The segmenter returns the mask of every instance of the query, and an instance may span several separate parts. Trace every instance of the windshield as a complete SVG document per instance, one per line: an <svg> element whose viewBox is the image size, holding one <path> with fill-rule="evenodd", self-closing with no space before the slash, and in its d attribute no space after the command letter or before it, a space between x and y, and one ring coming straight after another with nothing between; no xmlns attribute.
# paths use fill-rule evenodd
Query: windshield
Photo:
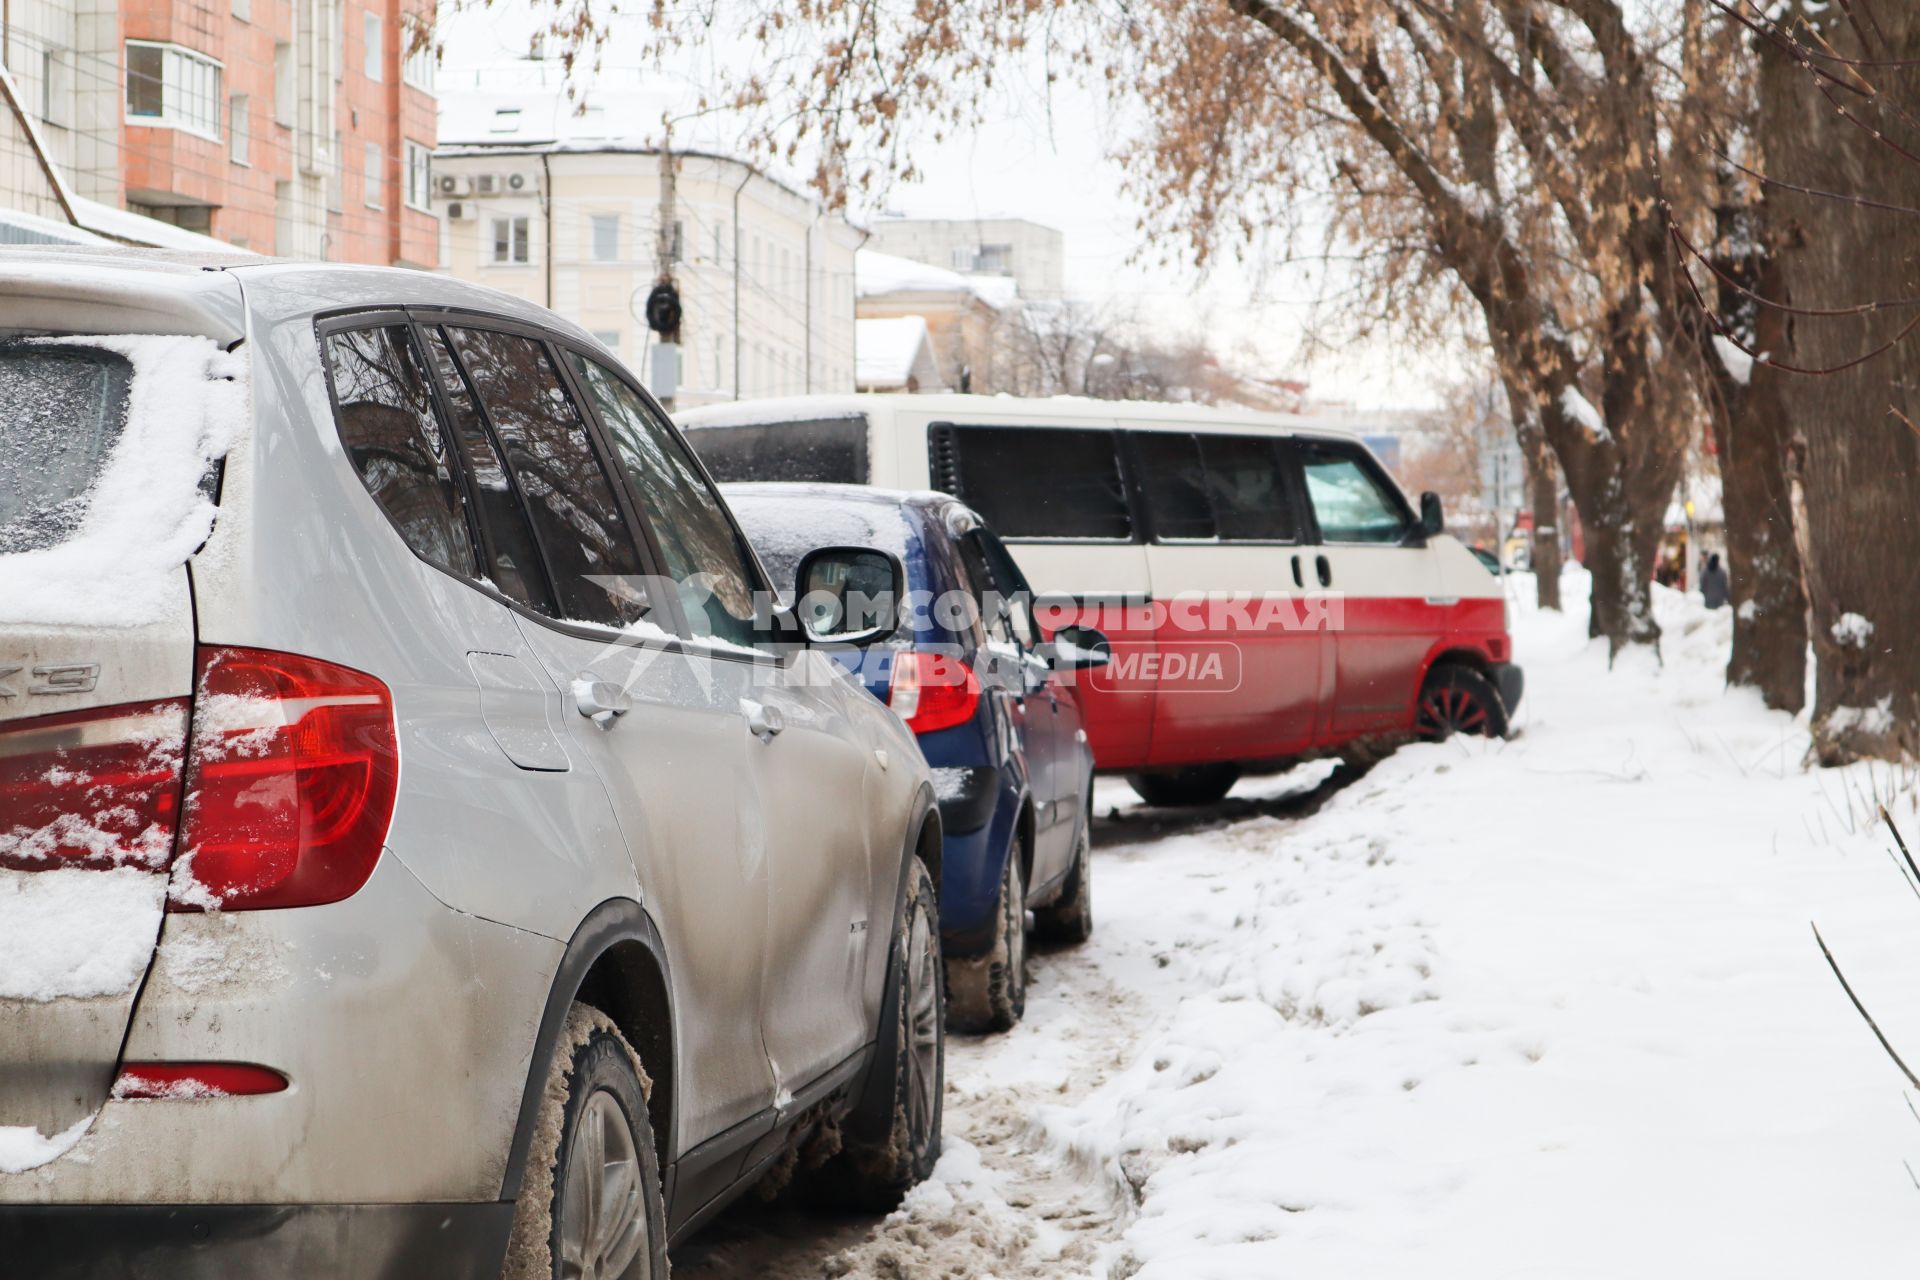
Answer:
<svg viewBox="0 0 1920 1280"><path fill-rule="evenodd" d="M89 495L126 426L131 365L125 357L103 349L14 343L0 343L0 554L46 549L71 539L88 513Z"/></svg>

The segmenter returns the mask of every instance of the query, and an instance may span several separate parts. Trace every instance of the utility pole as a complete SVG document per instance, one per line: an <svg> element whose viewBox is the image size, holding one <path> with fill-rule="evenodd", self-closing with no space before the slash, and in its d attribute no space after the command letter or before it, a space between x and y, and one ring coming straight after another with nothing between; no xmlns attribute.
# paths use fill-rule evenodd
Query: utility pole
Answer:
<svg viewBox="0 0 1920 1280"><path fill-rule="evenodd" d="M677 208L676 167L669 134L660 147L660 199L656 245L656 282L648 297L645 314L650 329L659 337L652 354L651 388L663 407L671 412L675 406L680 369L682 305L674 273L677 247Z"/></svg>

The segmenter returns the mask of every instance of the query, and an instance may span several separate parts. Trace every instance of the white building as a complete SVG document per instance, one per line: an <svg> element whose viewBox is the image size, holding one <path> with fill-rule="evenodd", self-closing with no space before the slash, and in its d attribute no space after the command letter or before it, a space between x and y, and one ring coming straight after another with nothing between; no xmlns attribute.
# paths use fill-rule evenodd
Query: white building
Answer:
<svg viewBox="0 0 1920 1280"><path fill-rule="evenodd" d="M620 132L659 120L659 105L642 94L598 98L590 111L578 115L557 88L516 91L448 89L442 84L441 146L434 156L435 204L443 220L441 262L450 273L547 305L591 331L650 383L655 378L643 303L659 277L658 232L662 219L662 163L656 140ZM681 405L778 395L852 391L855 385L854 256L863 234L798 190L724 154L676 149L672 222L673 271L683 301L682 350L676 399Z"/></svg>
<svg viewBox="0 0 1920 1280"><path fill-rule="evenodd" d="M1039 302L1065 297L1065 249L1063 232L1022 218L934 219L885 215L875 221L866 247L879 252L968 275L1011 277L1023 297Z"/></svg>

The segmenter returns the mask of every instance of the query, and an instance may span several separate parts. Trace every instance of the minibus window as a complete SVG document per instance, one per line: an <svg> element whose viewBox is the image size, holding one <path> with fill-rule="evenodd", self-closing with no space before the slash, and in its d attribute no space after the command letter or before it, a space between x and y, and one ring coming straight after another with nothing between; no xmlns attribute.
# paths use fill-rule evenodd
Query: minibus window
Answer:
<svg viewBox="0 0 1920 1280"><path fill-rule="evenodd" d="M1222 541L1293 541L1297 536L1297 524L1288 496L1275 443L1270 437L1203 435L1198 437L1207 491Z"/></svg>
<svg viewBox="0 0 1920 1280"><path fill-rule="evenodd" d="M948 463L935 474L1007 539L1133 541L1132 519L1116 453L1116 433L1109 430L937 425L931 426L930 452Z"/></svg>
<svg viewBox="0 0 1920 1280"><path fill-rule="evenodd" d="M862 414L838 418L706 427L688 425L686 439L718 483L765 481L868 484L868 421Z"/></svg>
<svg viewBox="0 0 1920 1280"><path fill-rule="evenodd" d="M1218 532L1199 443L1192 434L1172 432L1135 432L1132 439L1152 534L1156 541L1200 541L1216 539Z"/></svg>

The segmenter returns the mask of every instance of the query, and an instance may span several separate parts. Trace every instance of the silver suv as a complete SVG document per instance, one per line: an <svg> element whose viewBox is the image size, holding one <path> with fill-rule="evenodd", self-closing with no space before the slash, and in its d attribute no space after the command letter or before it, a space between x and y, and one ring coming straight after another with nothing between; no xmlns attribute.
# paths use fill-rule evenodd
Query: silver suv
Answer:
<svg viewBox="0 0 1920 1280"><path fill-rule="evenodd" d="M665 1276L667 1246L769 1171L884 1204L928 1171L940 1145L943 1011L935 909L941 831L927 767L904 725L843 674L774 594L709 479L658 407L589 335L541 308L441 278L400 271L0 250L0 1273L25 1276ZM900 574L891 556L837 547L802 565L798 595Z"/></svg>

